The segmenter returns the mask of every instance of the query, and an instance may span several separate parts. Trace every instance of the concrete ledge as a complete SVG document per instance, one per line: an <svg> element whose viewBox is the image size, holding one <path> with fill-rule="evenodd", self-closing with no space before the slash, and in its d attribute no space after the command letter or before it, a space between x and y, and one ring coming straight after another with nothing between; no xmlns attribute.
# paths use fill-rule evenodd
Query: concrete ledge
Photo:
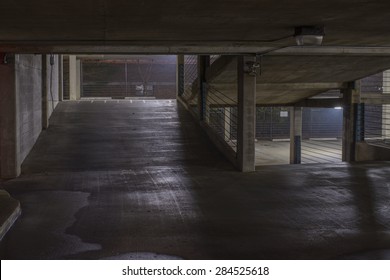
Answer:
<svg viewBox="0 0 390 280"><path fill-rule="evenodd" d="M390 160L390 149L388 148L383 147L369 144L365 142L358 142L356 146L356 161L386 161Z"/></svg>
<svg viewBox="0 0 390 280"><path fill-rule="evenodd" d="M20 215L21 213L21 209L19 201L13 198L4 190L0 189L0 242L2 239Z"/></svg>

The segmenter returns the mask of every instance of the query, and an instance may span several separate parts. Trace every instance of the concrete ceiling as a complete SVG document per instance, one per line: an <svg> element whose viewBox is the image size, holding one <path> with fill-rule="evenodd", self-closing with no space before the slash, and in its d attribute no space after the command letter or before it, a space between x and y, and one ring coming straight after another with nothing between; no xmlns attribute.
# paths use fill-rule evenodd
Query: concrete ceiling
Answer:
<svg viewBox="0 0 390 280"><path fill-rule="evenodd" d="M257 104L291 104L326 91L334 89L342 88L346 82L357 80L390 68L390 57L328 56L263 56L261 66L261 75L257 77ZM222 56L213 64L207 74L207 78L211 88L210 95L210 103L232 103L231 100L237 100L237 59L233 56Z"/></svg>
<svg viewBox="0 0 390 280"><path fill-rule="evenodd" d="M0 52L30 53L121 54L139 53L150 54L200 53L241 54L261 53L277 47L287 47L265 56L263 62L263 72L259 82L258 103L279 103L293 102L336 87L334 83L350 81L390 68L390 1L386 0L236 0L144 0L136 1L118 0L0 0ZM326 34L322 47L312 48L296 47L293 37L294 27L303 25L324 25ZM235 78L233 62L212 78L213 86L225 90L228 85L231 89Z"/></svg>
<svg viewBox="0 0 390 280"><path fill-rule="evenodd" d="M257 84L278 83L326 83L354 81L390 68L390 56L379 57L337 56L264 56L261 61L261 75L257 77ZM225 66L223 71L213 76L208 77L209 81L213 83L236 83L237 79L237 60L231 56L229 61Z"/></svg>
<svg viewBox="0 0 390 280"><path fill-rule="evenodd" d="M109 44L129 45L139 43L146 45L177 45L184 44L198 46L220 42L231 43L238 47L254 43L259 46L294 45L292 38L274 42L269 41L292 35L294 26L307 25L324 25L326 29L325 45L334 46L390 46L390 1L384 0L283 0L279 1L269 0L147 0L138 1L116 0L1 0L0 5L0 47L13 46L30 43L36 46L82 45L95 46L105 46Z"/></svg>

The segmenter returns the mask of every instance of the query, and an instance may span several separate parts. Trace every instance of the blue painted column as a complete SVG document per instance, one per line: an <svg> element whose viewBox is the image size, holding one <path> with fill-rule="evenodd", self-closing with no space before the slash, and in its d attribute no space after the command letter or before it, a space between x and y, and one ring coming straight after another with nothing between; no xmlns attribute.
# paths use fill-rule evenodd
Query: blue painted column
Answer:
<svg viewBox="0 0 390 280"><path fill-rule="evenodd" d="M290 164L301 164L301 153L302 131L302 107L292 107L290 111Z"/></svg>

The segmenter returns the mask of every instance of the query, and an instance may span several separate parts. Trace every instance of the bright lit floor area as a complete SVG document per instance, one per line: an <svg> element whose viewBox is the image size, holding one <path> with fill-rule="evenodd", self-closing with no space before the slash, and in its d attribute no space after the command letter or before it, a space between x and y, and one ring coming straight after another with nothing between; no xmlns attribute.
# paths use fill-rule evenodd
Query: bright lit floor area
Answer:
<svg viewBox="0 0 390 280"><path fill-rule="evenodd" d="M263 166L260 170L250 173L239 173L214 147L186 110L171 100L125 100L101 101L65 101L58 105L51 119L51 126L43 132L22 166L22 174L19 178L0 182L3 187L22 204L22 214L0 244L0 259L243 259L379 259L390 258L390 185L389 181L390 167L389 162L359 164L329 163L298 165ZM281 150L287 143L278 142L260 148L276 158L276 150Z"/></svg>
<svg viewBox="0 0 390 280"><path fill-rule="evenodd" d="M339 139L308 139L302 141L301 148L301 163L304 164L333 163L342 163L342 141ZM256 166L273 165L277 165L290 164L290 141L286 140L280 141L276 141L258 140L255 147L256 151Z"/></svg>

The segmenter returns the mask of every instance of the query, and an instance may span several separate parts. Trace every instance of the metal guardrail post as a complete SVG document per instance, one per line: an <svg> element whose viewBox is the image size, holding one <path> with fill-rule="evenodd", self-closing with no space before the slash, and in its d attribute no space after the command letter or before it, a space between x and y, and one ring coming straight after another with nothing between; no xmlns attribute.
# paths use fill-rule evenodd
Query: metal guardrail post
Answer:
<svg viewBox="0 0 390 280"><path fill-rule="evenodd" d="M199 109L199 117L200 121L204 121L206 118L206 110L207 92L208 90L206 78L206 70L210 65L210 56L201 55L199 56L198 57L198 71L199 93L198 105Z"/></svg>

